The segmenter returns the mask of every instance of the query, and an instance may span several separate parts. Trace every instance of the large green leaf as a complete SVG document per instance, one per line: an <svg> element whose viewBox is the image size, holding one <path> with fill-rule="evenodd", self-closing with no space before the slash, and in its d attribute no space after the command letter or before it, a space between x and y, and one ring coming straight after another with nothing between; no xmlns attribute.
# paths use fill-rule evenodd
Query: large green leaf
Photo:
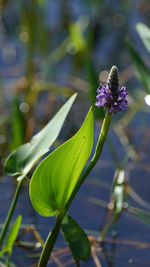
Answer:
<svg viewBox="0 0 150 267"><path fill-rule="evenodd" d="M130 55L132 59L133 64L135 69L135 72L139 80L140 80L144 87L147 93L150 94L150 72L149 70L140 56L134 48L131 43L129 39L126 40L126 41L128 49L129 49Z"/></svg>
<svg viewBox="0 0 150 267"><path fill-rule="evenodd" d="M59 147L44 160L40 164L35 171L31 179L29 188L30 198L33 206L38 213L44 216L51 216L55 215L57 211L63 209L68 199L70 198L71 194L91 152L93 143L93 112L92 108L91 108L83 124L78 132L69 140L63 144Z"/></svg>
<svg viewBox="0 0 150 267"><path fill-rule="evenodd" d="M39 158L47 152L48 152L49 148L53 143L56 139L62 127L68 113L76 97L75 93L63 106L52 119L39 133L32 137L31 141L21 146L13 152L12 152L8 158L5 163L5 173L12 176L21 174L20 175L18 179L18 180L22 180L27 174Z"/></svg>
<svg viewBox="0 0 150 267"><path fill-rule="evenodd" d="M10 254L12 253L12 249L15 241L17 237L19 229L21 224L22 216L18 216L14 223L13 224L13 225L7 237L4 248L3 249L0 253L0 257L6 252L8 252Z"/></svg>
<svg viewBox="0 0 150 267"><path fill-rule="evenodd" d="M148 51L149 53L150 51L150 28L145 25L146 24L141 23L137 23L136 25L136 29L143 43Z"/></svg>
<svg viewBox="0 0 150 267"><path fill-rule="evenodd" d="M65 239L72 253L74 260L77 262L81 260L88 260L91 254L91 248L89 240L87 236L83 230L71 216L67 214L63 220L62 224L61 225L61 229L63 233Z"/></svg>

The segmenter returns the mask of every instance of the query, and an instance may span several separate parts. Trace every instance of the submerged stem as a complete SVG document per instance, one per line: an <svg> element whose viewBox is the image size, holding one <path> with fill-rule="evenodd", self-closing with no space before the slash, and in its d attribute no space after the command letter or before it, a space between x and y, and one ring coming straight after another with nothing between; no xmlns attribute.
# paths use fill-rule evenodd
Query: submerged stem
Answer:
<svg viewBox="0 0 150 267"><path fill-rule="evenodd" d="M44 267L46 266L50 256L52 250L54 246L56 240L58 236L62 221L67 211L77 192L87 176L93 168L97 162L101 154L103 146L107 136L108 131L110 126L111 118L112 113L107 112L104 119L101 130L100 134L95 151L94 155L88 166L86 168L79 179L71 195L71 196L66 204L65 209L63 213L58 215L55 226L49 234L45 243L39 262L38 267Z"/></svg>
<svg viewBox="0 0 150 267"><path fill-rule="evenodd" d="M9 267L10 265L10 261L11 253L9 251L6 259L6 267Z"/></svg>
<svg viewBox="0 0 150 267"><path fill-rule="evenodd" d="M0 248L2 244L7 230L11 219L16 205L19 195L23 179L22 181L18 182L14 196L10 207L6 218L4 224L4 225L1 231L0 236Z"/></svg>
<svg viewBox="0 0 150 267"><path fill-rule="evenodd" d="M119 215L117 212L116 215L115 213L111 221L109 221L100 233L100 240L103 241L105 236L109 230L116 222L118 218L118 214Z"/></svg>

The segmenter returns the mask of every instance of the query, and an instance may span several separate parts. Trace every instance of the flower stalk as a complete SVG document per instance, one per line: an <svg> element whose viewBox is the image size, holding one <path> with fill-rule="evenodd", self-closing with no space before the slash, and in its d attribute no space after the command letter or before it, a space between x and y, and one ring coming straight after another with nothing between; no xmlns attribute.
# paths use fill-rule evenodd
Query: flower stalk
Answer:
<svg viewBox="0 0 150 267"><path fill-rule="evenodd" d="M56 221L55 225L52 230L49 234L43 248L42 253L40 257L39 264L38 262L38 267L45 267L47 264L51 253L57 238L60 230L61 224L65 214L61 213L59 213L56 219Z"/></svg>

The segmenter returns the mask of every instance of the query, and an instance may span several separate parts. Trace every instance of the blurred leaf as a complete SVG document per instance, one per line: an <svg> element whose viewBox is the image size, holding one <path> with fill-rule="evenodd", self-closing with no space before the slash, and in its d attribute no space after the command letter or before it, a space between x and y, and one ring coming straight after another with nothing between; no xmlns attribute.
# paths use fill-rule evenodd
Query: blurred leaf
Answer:
<svg viewBox="0 0 150 267"><path fill-rule="evenodd" d="M99 108L98 109L95 105L97 93L97 89L99 85L98 82L98 76L94 69L94 66L92 61L89 55L87 53L86 58L86 63L87 73L87 77L89 84L90 94L90 98L94 109L94 113L97 118L101 120L104 118L105 114L105 112L103 106Z"/></svg>
<svg viewBox="0 0 150 267"><path fill-rule="evenodd" d="M92 7L90 5L92 5L92 6L97 4L101 5L100 4L104 2L104 0L84 0L84 1L87 6L87 8L90 6L90 8Z"/></svg>
<svg viewBox="0 0 150 267"><path fill-rule="evenodd" d="M88 17L86 16L80 16L80 18L76 21L78 22L72 23L69 25L70 35L70 43L74 45L75 45L75 46L77 50L77 52L80 51L84 50L86 47L86 42L84 36L84 32L88 25Z"/></svg>
<svg viewBox="0 0 150 267"><path fill-rule="evenodd" d="M0 263L0 267L8 267L6 265L1 262ZM0 253L1 253L1 252L0 251Z"/></svg>
<svg viewBox="0 0 150 267"><path fill-rule="evenodd" d="M146 24L141 23L137 23L136 25L136 29L143 43L148 51L149 53L150 51L150 28L145 25Z"/></svg>
<svg viewBox="0 0 150 267"><path fill-rule="evenodd" d="M0 126L1 126L7 123L5 122L8 122L8 116L6 115L1 115L0 118Z"/></svg>
<svg viewBox="0 0 150 267"><path fill-rule="evenodd" d="M39 133L32 137L31 141L23 145L13 152L10 155L7 159L5 163L5 173L12 176L18 174L22 176L19 176L18 180L22 180L27 174L39 158L47 152L49 151L49 148L53 143L56 139L62 127L68 113L76 97L75 93L62 107L51 120Z"/></svg>
<svg viewBox="0 0 150 267"><path fill-rule="evenodd" d="M20 229L21 222L22 220L22 216L19 215L13 224L13 225L8 235L5 243L5 247L7 251L11 254L13 246L14 243L17 237L19 229Z"/></svg>
<svg viewBox="0 0 150 267"><path fill-rule="evenodd" d="M12 132L11 149L11 151L15 149L24 143L25 133L25 124L22 113L21 112L19 108L19 99L17 95L16 95L13 100L13 109L11 122Z"/></svg>
<svg viewBox="0 0 150 267"><path fill-rule="evenodd" d="M55 215L57 211L64 209L66 203L70 197L73 190L91 152L93 144L93 112L92 108L91 108L83 124L77 133L70 139L59 147L45 159L41 163L36 169L31 179L29 189L30 197L32 204L35 209L40 215L47 216L51 216Z"/></svg>
<svg viewBox="0 0 150 267"><path fill-rule="evenodd" d="M8 265L4 264L5 263L0 262L0 267L8 267ZM10 262L9 264L9 267L17 267L14 263Z"/></svg>
<svg viewBox="0 0 150 267"><path fill-rule="evenodd" d="M18 216L14 223L13 224L9 233L6 240L5 245L2 251L0 251L0 257L6 252L8 252L11 256L13 246L18 234L18 232L20 228L22 217L23 216Z"/></svg>
<svg viewBox="0 0 150 267"><path fill-rule="evenodd" d="M41 0L29 1L28 6L24 0L17 0L19 11L21 23L23 27L23 31L25 30L26 34L28 37L25 43L27 50L27 60L28 68L30 67L34 54L37 49L42 53L46 55L48 51L48 37L49 37L45 21L45 0ZM26 70L30 71L30 68Z"/></svg>
<svg viewBox="0 0 150 267"><path fill-rule="evenodd" d="M48 50L49 38L50 34L47 29L46 27L45 18L46 17L45 12L45 0L37 0L38 3L37 8L35 5L36 15L36 26L35 24L36 32L36 37L35 44L38 48L38 50L46 56L48 55ZM40 31L40 35L39 37L39 33Z"/></svg>
<svg viewBox="0 0 150 267"><path fill-rule="evenodd" d="M91 254L91 248L89 240L87 236L83 230L71 216L67 214L63 220L63 221L61 225L61 229L63 233L65 239L72 253L74 260L77 262L81 260L88 260Z"/></svg>
<svg viewBox="0 0 150 267"><path fill-rule="evenodd" d="M116 177L113 187L112 194L114 205L114 212L118 214L119 213L122 211L124 198L124 186L125 176L125 172L122 170L120 170L116 172Z"/></svg>
<svg viewBox="0 0 150 267"><path fill-rule="evenodd" d="M143 222L149 226L150 226L150 213L147 211L137 208L131 206L128 208L129 212L130 212L136 216L139 220Z"/></svg>
<svg viewBox="0 0 150 267"><path fill-rule="evenodd" d="M43 7L45 5L46 1L44 0L36 0L36 3L41 6Z"/></svg>
<svg viewBox="0 0 150 267"><path fill-rule="evenodd" d="M126 41L128 49L130 53L135 70L135 72L139 80L140 80L144 87L147 93L150 94L150 72L149 70L140 56L136 51L132 45L129 39L126 40Z"/></svg>

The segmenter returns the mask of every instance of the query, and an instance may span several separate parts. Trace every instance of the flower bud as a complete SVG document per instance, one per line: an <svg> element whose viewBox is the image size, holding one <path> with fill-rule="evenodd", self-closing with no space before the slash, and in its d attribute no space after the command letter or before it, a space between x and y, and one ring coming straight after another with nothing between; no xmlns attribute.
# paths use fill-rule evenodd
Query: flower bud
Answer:
<svg viewBox="0 0 150 267"><path fill-rule="evenodd" d="M119 83L119 77L118 70L116 66L112 66L112 68L111 69L107 80L106 83L107 88L110 90L115 101L117 101L118 97Z"/></svg>

